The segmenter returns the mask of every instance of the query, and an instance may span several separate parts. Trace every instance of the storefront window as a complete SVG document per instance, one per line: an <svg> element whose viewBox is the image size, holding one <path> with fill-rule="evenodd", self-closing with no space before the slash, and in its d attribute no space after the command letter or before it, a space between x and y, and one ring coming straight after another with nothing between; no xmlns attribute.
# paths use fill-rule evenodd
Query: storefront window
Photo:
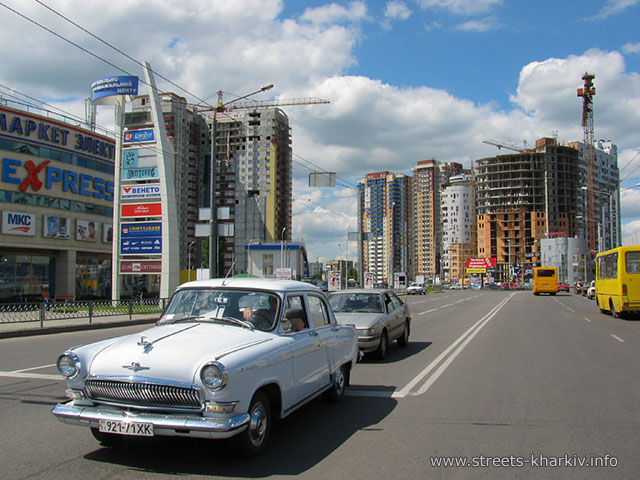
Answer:
<svg viewBox="0 0 640 480"><path fill-rule="evenodd" d="M2 255L0 258L0 302L5 303L14 303L37 302L42 300L42 292L51 290L51 278L53 275L53 270L50 257L46 256L14 255Z"/></svg>

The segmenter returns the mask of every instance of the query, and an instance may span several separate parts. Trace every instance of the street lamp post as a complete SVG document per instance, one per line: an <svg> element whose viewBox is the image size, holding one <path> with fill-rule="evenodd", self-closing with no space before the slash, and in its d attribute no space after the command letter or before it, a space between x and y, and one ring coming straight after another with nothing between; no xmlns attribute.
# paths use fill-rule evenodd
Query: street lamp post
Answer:
<svg viewBox="0 0 640 480"><path fill-rule="evenodd" d="M602 205L601 221L597 224L598 236L598 250L602 252L604 246L604 250L618 246L618 240L613 237L614 233L613 222L614 222L613 207L613 195L611 192L607 192L594 189L590 190L594 192L608 197L609 203L609 244L607 244L603 241L601 241L601 237L604 237L604 231L603 227L604 217L604 205ZM592 220L596 222L596 219L585 218L585 224ZM586 192L590 189L586 186L582 186L581 189ZM588 232L588 225L587 230Z"/></svg>
<svg viewBox="0 0 640 480"><path fill-rule="evenodd" d="M195 241L191 241L188 245L188 281L191 281L191 249Z"/></svg>
<svg viewBox="0 0 640 480"><path fill-rule="evenodd" d="M246 260L247 272L248 276L252 274L251 264L252 266L251 258L251 254L250 249L251 251L251 246L255 240L258 244L260 240L253 238L255 239L250 239L248 244Z"/></svg>
<svg viewBox="0 0 640 480"><path fill-rule="evenodd" d="M274 84L266 84L258 90L237 98L229 102L225 103L219 102L217 106L213 109L211 129L211 141L210 190L210 226L209 249L209 278L216 278L218 273L217 256L217 217L215 197L215 185L217 165L216 154L216 125L217 113L221 113L225 111L227 105L234 102L268 90L273 88ZM220 97L222 92L218 92Z"/></svg>
<svg viewBox="0 0 640 480"><path fill-rule="evenodd" d="M283 227L281 234L281 268L284 268L286 263L285 262L285 237L286 227Z"/></svg>

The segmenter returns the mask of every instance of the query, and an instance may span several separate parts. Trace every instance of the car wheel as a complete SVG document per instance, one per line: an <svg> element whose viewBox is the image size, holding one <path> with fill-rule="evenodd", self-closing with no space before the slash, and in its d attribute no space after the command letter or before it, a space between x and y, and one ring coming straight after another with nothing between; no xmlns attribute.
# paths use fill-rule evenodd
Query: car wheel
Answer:
<svg viewBox="0 0 640 480"><path fill-rule="evenodd" d="M94 438L99 441L102 446L107 447L113 448L117 447L121 445L123 440L123 436L121 435L109 433L100 432L98 428L93 428L93 426L90 430Z"/></svg>
<svg viewBox="0 0 640 480"><path fill-rule="evenodd" d="M397 341L398 346L402 347L406 347L408 344L409 340L410 330L409 324L406 320L405 322L403 332L401 337L398 338Z"/></svg>
<svg viewBox="0 0 640 480"><path fill-rule="evenodd" d="M376 351L376 357L381 360L385 358L387 354L388 346L388 338L386 330L383 330L381 336L379 345Z"/></svg>
<svg viewBox="0 0 640 480"><path fill-rule="evenodd" d="M348 369L346 365L342 365L336 372L335 378L333 383L330 389L325 392L325 399L330 402L334 403L338 403L343 399L346 387L348 383L348 377L349 373Z"/></svg>
<svg viewBox="0 0 640 480"><path fill-rule="evenodd" d="M271 426L271 415L270 404L268 399L264 392L258 391L254 396L250 404L249 411L249 423L247 427L238 437L240 452L244 457L253 457L259 455L265 449L270 432Z"/></svg>

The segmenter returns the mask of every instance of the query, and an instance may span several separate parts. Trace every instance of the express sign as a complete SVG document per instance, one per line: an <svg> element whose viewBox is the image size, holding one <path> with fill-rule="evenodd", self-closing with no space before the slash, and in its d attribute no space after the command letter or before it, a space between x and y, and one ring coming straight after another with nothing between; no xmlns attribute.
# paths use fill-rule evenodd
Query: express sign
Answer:
<svg viewBox="0 0 640 480"><path fill-rule="evenodd" d="M19 185L19 190L24 193L30 189L36 193L44 187L47 191L55 186L61 187L63 192L72 193L78 195L108 200L113 200L114 188L114 181L103 178L51 166L49 160L44 161L37 165L31 160L23 161L7 158L2 158L1 182Z"/></svg>

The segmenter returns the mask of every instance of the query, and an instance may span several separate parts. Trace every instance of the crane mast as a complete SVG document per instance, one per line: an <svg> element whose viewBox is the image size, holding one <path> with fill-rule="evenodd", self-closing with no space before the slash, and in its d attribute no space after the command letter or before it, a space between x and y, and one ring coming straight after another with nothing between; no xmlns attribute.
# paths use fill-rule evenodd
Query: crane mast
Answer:
<svg viewBox="0 0 640 480"><path fill-rule="evenodd" d="M585 195L586 203L585 221L586 225L586 235L588 250L592 251L597 250L597 236L595 211L596 213L595 196L596 192L595 187L595 161L594 138L593 101L593 96L597 93L593 83L595 75L585 72L582 78L584 82L583 88L578 88L577 95L583 99L582 125L584 133L584 153L586 189Z"/></svg>

